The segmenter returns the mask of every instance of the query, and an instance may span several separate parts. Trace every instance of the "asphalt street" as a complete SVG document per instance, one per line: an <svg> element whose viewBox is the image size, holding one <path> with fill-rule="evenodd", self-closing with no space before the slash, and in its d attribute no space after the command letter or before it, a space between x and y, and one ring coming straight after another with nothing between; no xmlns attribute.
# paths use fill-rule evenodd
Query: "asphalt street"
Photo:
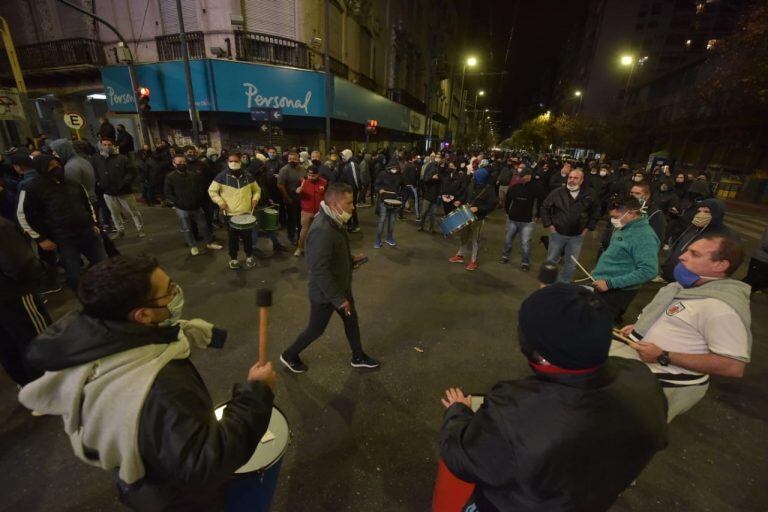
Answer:
<svg viewBox="0 0 768 512"><path fill-rule="evenodd" d="M341 322L335 317L324 335L301 356L310 369L305 375L290 375L280 364L277 357L304 327L308 317L305 262L288 254L259 260L259 266L251 270L227 270L225 250L189 256L171 209L143 208L148 237L140 240L130 228L118 245L125 254L152 253L158 257L162 266L185 290L185 318L202 317L228 330L229 340L222 350L193 351L193 358L217 404L229 398L233 382L243 381L257 354L258 316L255 299L258 287L274 288L274 303L270 315L270 355L278 370L276 403L287 417L293 435L285 456L273 511L428 511L437 467L437 442L443 409L438 399L446 387L459 386L472 393L483 393L499 380L521 378L531 373L516 345L516 314L522 300L537 287L536 274L545 254L536 229L532 272L521 273L517 243L509 265L498 264L503 238L503 214L497 210L486 225L479 269L473 273L446 260L455 253L456 242L438 235L417 232L412 217L396 226L397 247L373 248L376 218L370 208L360 210L363 233L350 235L354 251L367 254L371 261L356 272L353 285L366 352L383 362L378 370L352 369ZM752 300L754 347L744 379L715 378L704 401L670 425L670 446L655 457L633 487L625 490L613 511L768 511L768 393L768 350L763 344L768 337L768 296L758 293ZM59 418L33 416L16 401L16 387L2 374L0 384L0 511L120 511L112 475L75 459ZM56 319L75 306L71 292L65 291L49 296L49 308ZM631 319L661 285L651 284L644 289L625 318ZM595 260L596 237L591 236L584 248L582 262L591 269ZM746 237L750 253L757 237ZM268 240L260 240L258 246L269 252Z"/></svg>

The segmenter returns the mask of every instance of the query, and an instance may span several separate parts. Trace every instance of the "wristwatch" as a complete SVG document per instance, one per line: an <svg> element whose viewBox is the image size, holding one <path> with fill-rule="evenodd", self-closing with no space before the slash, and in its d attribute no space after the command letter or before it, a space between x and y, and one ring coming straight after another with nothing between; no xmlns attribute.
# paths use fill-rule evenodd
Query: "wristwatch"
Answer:
<svg viewBox="0 0 768 512"><path fill-rule="evenodd" d="M658 364L662 365L663 366L668 366L670 363L669 351L662 351L662 353L657 359Z"/></svg>

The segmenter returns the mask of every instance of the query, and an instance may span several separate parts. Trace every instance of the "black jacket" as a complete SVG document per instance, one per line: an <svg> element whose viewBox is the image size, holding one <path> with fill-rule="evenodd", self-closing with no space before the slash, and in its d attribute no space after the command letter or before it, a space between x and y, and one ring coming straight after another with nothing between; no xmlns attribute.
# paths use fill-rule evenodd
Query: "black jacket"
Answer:
<svg viewBox="0 0 768 512"><path fill-rule="evenodd" d="M386 171L379 174L375 181L374 188L377 193L383 189L393 193L387 193L379 194L379 201L383 201L385 199L400 199L402 196L402 191L404 186L403 175L399 172L393 173Z"/></svg>
<svg viewBox="0 0 768 512"><path fill-rule="evenodd" d="M99 155L95 156L92 162L96 171L96 177L101 191L105 194L115 196L130 194L132 191L132 183L137 173L125 155L113 154L106 158Z"/></svg>
<svg viewBox="0 0 768 512"><path fill-rule="evenodd" d="M222 499L215 493L251 456L268 426L273 400L272 391L265 384L253 383L237 386L221 421L215 419L213 402L199 374L189 358L171 361L159 371L145 400L140 414L138 436L139 452L145 467L145 477L130 486L118 479L118 490L122 501L134 510L147 511L186 510L199 511L216 509ZM74 313L55 323L31 343L28 353L30 364L42 370L61 370L144 345L170 343L177 339L178 327L155 327L126 322L102 321L86 315ZM211 347L220 348L224 339L218 339Z"/></svg>
<svg viewBox="0 0 768 512"><path fill-rule="evenodd" d="M591 188L582 187L574 200L565 186L552 191L544 201L541 210L542 223L545 228L554 225L558 234L569 236L579 235L583 229L594 230L599 219L600 207Z"/></svg>
<svg viewBox="0 0 768 512"><path fill-rule="evenodd" d="M489 214L495 210L498 204L498 199L493 186L490 182L486 185L471 184L468 189L466 204L470 207L477 207L478 211L474 213L478 219L483 219Z"/></svg>
<svg viewBox="0 0 768 512"><path fill-rule="evenodd" d="M306 259L309 272L308 284L310 301L317 303L331 303L337 310L344 301L352 298L351 285L352 279L353 261L346 229L340 226L321 209L312 223L308 233L306 243Z"/></svg>
<svg viewBox="0 0 768 512"><path fill-rule="evenodd" d="M122 131L118 131L115 143L118 147L121 155L126 155L134 151L134 139L127 131L123 129Z"/></svg>
<svg viewBox="0 0 768 512"><path fill-rule="evenodd" d="M538 196L538 191L535 183L531 180L528 184L519 183L509 188L505 197L505 209L510 220L518 222L531 222L534 216L534 208L535 210L535 216L539 217L540 204L537 200Z"/></svg>
<svg viewBox="0 0 768 512"><path fill-rule="evenodd" d="M596 195L597 201L607 201L610 183L610 180L608 176L603 177L599 173L593 174L590 173L585 176L585 185L593 189Z"/></svg>
<svg viewBox="0 0 768 512"><path fill-rule="evenodd" d="M30 232L30 236L38 240L50 240L57 242L84 236L93 236L93 228L96 224L94 213L85 189L79 184L66 178L59 182L53 179L47 171L47 167L52 157L43 154L34 160L39 175L32 179L21 193L19 199L20 206L23 210L26 222L34 233Z"/></svg>
<svg viewBox="0 0 768 512"><path fill-rule="evenodd" d="M165 200L181 210L194 211L202 207L207 196L207 191L208 185L203 175L199 172L189 169L182 173L175 169L166 177L164 189Z"/></svg>
<svg viewBox="0 0 768 512"><path fill-rule="evenodd" d="M498 382L486 397L483 406L474 414L464 405L454 404L446 411L440 439L441 454L448 468L461 479L476 484L473 498L480 512L510 511L585 512L605 511L640 473L657 451L664 449L667 443L666 400L658 381L641 361L609 357L607 363L594 374L581 376L541 375L523 380Z"/></svg>
<svg viewBox="0 0 768 512"><path fill-rule="evenodd" d="M411 162L407 162L403 167L402 173L404 181L404 185L414 187L418 186L419 176L419 171L415 165Z"/></svg>
<svg viewBox="0 0 768 512"><path fill-rule="evenodd" d="M339 180L340 181L349 185L356 191L363 186L363 174L361 169L359 160L355 157L351 157L343 166L341 169ZM354 173L357 178L357 184L353 175L353 163L354 165Z"/></svg>
<svg viewBox="0 0 768 512"><path fill-rule="evenodd" d="M108 138L114 141L116 137L116 130L114 126L108 120L99 126L98 133L99 138Z"/></svg>
<svg viewBox="0 0 768 512"><path fill-rule="evenodd" d="M440 168L436 162L431 162L427 167L422 178L422 198L431 203L437 202L440 192L441 186L440 179L441 177ZM432 178L437 175L437 179Z"/></svg>
<svg viewBox="0 0 768 512"><path fill-rule="evenodd" d="M454 196L454 201L459 200L462 204L466 201L467 193L467 189L466 178L464 173L457 170L452 173L448 173L442 178L441 185L440 195Z"/></svg>
<svg viewBox="0 0 768 512"><path fill-rule="evenodd" d="M33 251L31 243L16 224L4 218L0 217L0 261L0 301L18 298L37 289L43 272L42 264Z"/></svg>

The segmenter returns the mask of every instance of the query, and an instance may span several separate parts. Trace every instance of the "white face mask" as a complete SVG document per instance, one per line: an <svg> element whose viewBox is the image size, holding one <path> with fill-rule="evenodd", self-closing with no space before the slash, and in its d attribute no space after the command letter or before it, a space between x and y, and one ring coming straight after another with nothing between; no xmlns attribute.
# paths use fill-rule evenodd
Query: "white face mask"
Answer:
<svg viewBox="0 0 768 512"><path fill-rule="evenodd" d="M344 224L350 220L352 216L352 213L347 212L342 209L341 208L338 212L334 211L338 217L342 224Z"/></svg>
<svg viewBox="0 0 768 512"><path fill-rule="evenodd" d="M629 212L628 210L625 214L618 218L611 218L610 221L614 228L616 229L620 229L623 227L622 220Z"/></svg>
<svg viewBox="0 0 768 512"><path fill-rule="evenodd" d="M578 185L567 185L566 187L569 191L574 192L579 190L580 186Z"/></svg>
<svg viewBox="0 0 768 512"><path fill-rule="evenodd" d="M608 172L603 170L599 172L600 176L603 177L607 176Z"/></svg>
<svg viewBox="0 0 768 512"><path fill-rule="evenodd" d="M231 170L240 170L242 166L241 162L228 162L228 168Z"/></svg>
<svg viewBox="0 0 768 512"><path fill-rule="evenodd" d="M181 318L182 313L185 300L182 288L177 285L177 290L176 294L170 302L165 306L168 310L170 314L169 318L159 323L158 326L172 326L177 324Z"/></svg>

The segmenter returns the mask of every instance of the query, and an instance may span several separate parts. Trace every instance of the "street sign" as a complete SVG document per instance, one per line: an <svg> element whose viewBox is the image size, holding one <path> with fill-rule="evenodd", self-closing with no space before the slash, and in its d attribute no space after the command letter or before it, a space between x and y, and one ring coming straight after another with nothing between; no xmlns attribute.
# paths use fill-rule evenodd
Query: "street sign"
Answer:
<svg viewBox="0 0 768 512"><path fill-rule="evenodd" d="M270 109L266 108L250 108L251 119L254 121L268 121L270 117Z"/></svg>
<svg viewBox="0 0 768 512"><path fill-rule="evenodd" d="M67 112L64 116L64 121L66 125L70 128L74 130L80 130L85 126L86 122L84 116L81 114L73 112Z"/></svg>
<svg viewBox="0 0 768 512"><path fill-rule="evenodd" d="M278 108L273 108L275 109L270 109L270 121L273 122L282 122L283 118L282 109Z"/></svg>

